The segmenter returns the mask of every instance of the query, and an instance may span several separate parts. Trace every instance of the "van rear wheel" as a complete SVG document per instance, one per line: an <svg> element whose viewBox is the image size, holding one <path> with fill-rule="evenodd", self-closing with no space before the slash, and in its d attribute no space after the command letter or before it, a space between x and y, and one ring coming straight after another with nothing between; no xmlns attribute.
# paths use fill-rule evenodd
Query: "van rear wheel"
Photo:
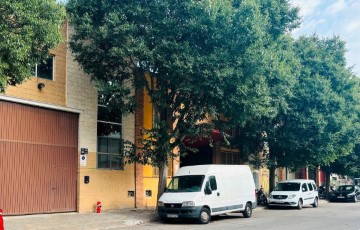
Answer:
<svg viewBox="0 0 360 230"><path fill-rule="evenodd" d="M244 209L243 214L244 218L250 218L252 214L252 207L250 203L247 203L245 207L245 211Z"/></svg>
<svg viewBox="0 0 360 230"><path fill-rule="evenodd" d="M207 224L209 223L211 218L210 211L208 208L203 207L200 212L199 221L200 224Z"/></svg>

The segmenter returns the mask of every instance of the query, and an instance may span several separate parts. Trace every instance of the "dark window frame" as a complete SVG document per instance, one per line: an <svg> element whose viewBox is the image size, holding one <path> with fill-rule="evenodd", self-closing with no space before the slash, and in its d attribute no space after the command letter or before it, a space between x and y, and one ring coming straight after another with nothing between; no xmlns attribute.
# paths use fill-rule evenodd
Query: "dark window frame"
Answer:
<svg viewBox="0 0 360 230"><path fill-rule="evenodd" d="M241 164L240 152L221 152L221 159L220 157L221 164L230 165L237 165Z"/></svg>
<svg viewBox="0 0 360 230"><path fill-rule="evenodd" d="M112 120L99 120L99 117L107 117L102 114L98 113L106 111L104 108L108 108L104 105L98 104L97 132L97 158L96 156L97 162L97 169L112 170L124 170L124 157L123 152L122 129L122 114L119 114L119 117L114 118L115 122L110 121ZM114 130L118 132L106 134L106 132L114 131ZM104 133L100 133L102 127ZM118 141L118 145L112 145ZM108 130L105 129L107 125Z"/></svg>
<svg viewBox="0 0 360 230"><path fill-rule="evenodd" d="M46 61L39 64L36 64L34 69L34 73L33 73L35 77L52 81L54 81L55 77L55 55L50 54L46 60ZM47 64L49 59L51 59L51 65L50 69L51 73L51 77L48 77L40 73L39 73L41 69L45 69L50 67L46 67Z"/></svg>

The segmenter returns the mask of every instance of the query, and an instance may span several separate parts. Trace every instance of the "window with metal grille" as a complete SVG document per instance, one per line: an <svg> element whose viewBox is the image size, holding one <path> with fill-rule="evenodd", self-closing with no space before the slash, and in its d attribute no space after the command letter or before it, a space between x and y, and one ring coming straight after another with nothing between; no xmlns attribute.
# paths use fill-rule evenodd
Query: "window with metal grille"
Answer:
<svg viewBox="0 0 360 230"><path fill-rule="evenodd" d="M237 165L240 164L240 153L236 152L222 152L221 155L221 164L233 165Z"/></svg>

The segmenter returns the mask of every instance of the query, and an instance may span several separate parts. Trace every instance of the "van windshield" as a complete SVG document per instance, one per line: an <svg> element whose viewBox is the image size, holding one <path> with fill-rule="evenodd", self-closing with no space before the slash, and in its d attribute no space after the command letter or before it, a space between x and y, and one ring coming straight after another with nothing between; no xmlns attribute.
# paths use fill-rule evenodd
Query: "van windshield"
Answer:
<svg viewBox="0 0 360 230"><path fill-rule="evenodd" d="M275 189L275 191L299 191L300 189L300 183L296 183L292 182L293 183L278 183L278 184Z"/></svg>
<svg viewBox="0 0 360 230"><path fill-rule="evenodd" d="M173 177L168 186L165 192L197 192L201 191L201 189L205 176L203 175L191 175L187 176L183 176Z"/></svg>

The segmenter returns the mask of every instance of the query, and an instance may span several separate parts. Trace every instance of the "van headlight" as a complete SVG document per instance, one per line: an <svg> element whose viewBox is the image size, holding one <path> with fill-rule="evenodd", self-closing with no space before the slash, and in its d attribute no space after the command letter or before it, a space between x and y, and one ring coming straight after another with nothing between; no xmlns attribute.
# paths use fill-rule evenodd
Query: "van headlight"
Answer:
<svg viewBox="0 0 360 230"><path fill-rule="evenodd" d="M292 194L288 196L288 199L291 199L296 197L296 194Z"/></svg>
<svg viewBox="0 0 360 230"><path fill-rule="evenodd" d="M273 196L270 192L269 197L269 198L273 198Z"/></svg>
<svg viewBox="0 0 360 230"><path fill-rule="evenodd" d="M191 207L195 206L195 202L193 201L185 201L182 203L182 207Z"/></svg>
<svg viewBox="0 0 360 230"><path fill-rule="evenodd" d="M158 201L158 207L163 207L164 205L165 204L161 201Z"/></svg>

